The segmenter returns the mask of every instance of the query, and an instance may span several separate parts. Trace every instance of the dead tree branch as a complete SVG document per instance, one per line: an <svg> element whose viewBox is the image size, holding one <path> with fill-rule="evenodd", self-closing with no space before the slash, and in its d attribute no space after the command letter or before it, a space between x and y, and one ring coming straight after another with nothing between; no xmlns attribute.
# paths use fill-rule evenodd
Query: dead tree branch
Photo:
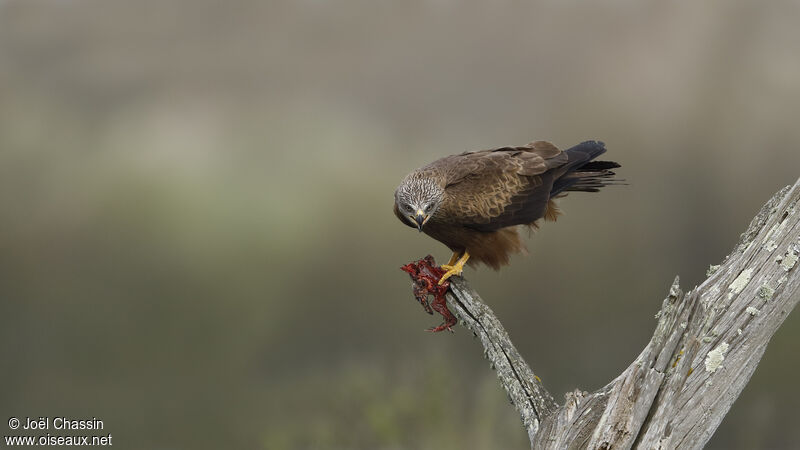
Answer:
<svg viewBox="0 0 800 450"><path fill-rule="evenodd" d="M499 320L466 281L459 278L451 279L451 292L447 294L447 303L461 323L478 336L504 388L521 416L533 448L647 449L700 448L708 441L754 372L772 336L799 301L800 273L800 184L800 180L780 191L762 207L732 253L718 266L711 266L704 283L687 293L682 292L676 277L657 315L658 321L653 337L633 363L605 387L591 394L577 390L567 395L566 403L559 406L515 348Z"/></svg>

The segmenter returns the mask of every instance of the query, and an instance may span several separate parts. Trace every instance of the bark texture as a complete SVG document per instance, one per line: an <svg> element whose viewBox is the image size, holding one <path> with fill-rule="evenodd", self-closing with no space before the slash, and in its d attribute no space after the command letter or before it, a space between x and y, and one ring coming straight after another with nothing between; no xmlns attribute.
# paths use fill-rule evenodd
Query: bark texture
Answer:
<svg viewBox="0 0 800 450"><path fill-rule="evenodd" d="M676 277L657 315L658 322L652 338L634 362L605 387L591 394L577 390L567 395L565 405L558 405L513 345L501 323L475 291L461 278L451 278L451 292L447 294L447 303L459 320L479 338L510 399L520 414L533 449L690 449L704 447L754 372L771 337L800 299L800 179L794 185L782 189L761 208L731 254L719 266L711 266L703 283L686 294L682 290Z"/></svg>

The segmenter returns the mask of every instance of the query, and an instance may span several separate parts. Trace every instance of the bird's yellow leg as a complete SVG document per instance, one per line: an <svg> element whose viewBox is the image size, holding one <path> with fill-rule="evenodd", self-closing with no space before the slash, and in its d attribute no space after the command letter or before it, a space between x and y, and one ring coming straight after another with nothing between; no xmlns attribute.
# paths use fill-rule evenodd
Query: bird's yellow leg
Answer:
<svg viewBox="0 0 800 450"><path fill-rule="evenodd" d="M461 256L461 252L453 252L452 256L447 264L441 266L442 268L451 269Z"/></svg>
<svg viewBox="0 0 800 450"><path fill-rule="evenodd" d="M450 264L441 266L442 268L448 270L441 278L438 283L440 285L444 283L447 279L454 275L460 275L462 272L465 264L469 258L469 253L465 250L463 254L454 264Z"/></svg>

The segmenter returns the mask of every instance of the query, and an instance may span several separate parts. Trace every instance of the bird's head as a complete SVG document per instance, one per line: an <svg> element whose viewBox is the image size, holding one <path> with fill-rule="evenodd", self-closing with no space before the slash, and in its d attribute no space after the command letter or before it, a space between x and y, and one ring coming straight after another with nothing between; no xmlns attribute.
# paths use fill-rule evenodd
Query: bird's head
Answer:
<svg viewBox="0 0 800 450"><path fill-rule="evenodd" d="M423 227L437 211L444 197L444 190L440 185L430 178L412 178L410 177L402 182L395 193L395 202L400 213L409 225L417 227L421 232Z"/></svg>

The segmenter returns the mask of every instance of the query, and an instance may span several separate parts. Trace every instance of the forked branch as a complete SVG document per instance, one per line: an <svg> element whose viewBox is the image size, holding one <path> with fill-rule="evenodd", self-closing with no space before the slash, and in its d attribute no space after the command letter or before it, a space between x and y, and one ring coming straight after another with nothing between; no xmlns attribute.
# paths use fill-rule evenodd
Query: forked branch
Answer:
<svg viewBox="0 0 800 450"><path fill-rule="evenodd" d="M499 320L464 279L452 278L447 303L461 323L477 335L503 386L520 414L533 448L649 449L700 448L708 441L754 372L772 336L799 301L800 273L800 184L799 180L780 191L762 207L732 253L718 266L711 266L704 283L687 293L683 293L676 278L662 304L654 335L636 360L608 385L591 394L577 390L569 394L564 405L557 404L516 349Z"/></svg>

